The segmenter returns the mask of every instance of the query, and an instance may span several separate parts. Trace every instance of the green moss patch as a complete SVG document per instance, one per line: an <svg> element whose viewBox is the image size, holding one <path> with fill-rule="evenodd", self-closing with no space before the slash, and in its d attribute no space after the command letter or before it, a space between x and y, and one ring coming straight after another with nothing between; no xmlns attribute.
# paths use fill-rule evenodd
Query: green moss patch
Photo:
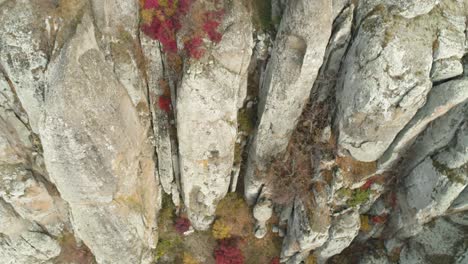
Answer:
<svg viewBox="0 0 468 264"><path fill-rule="evenodd" d="M468 173L468 163L465 164L458 168L456 168L452 169L441 163L435 160L433 160L433 165L436 170L447 177L450 181L455 182L461 184L465 184L466 178L462 175L467 175Z"/></svg>
<svg viewBox="0 0 468 264"><path fill-rule="evenodd" d="M255 0L252 2L253 8L253 23L257 30L261 30L265 31L272 30L274 27L275 23L279 23L279 22L281 18L272 18L272 5L271 0Z"/></svg>

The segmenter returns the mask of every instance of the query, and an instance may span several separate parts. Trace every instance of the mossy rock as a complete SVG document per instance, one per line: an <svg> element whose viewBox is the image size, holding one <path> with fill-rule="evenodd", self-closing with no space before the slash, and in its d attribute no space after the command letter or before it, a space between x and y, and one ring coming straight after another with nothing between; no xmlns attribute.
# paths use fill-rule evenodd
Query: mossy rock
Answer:
<svg viewBox="0 0 468 264"><path fill-rule="evenodd" d="M466 180L466 175L465 177L463 176L468 174L468 163L465 164L458 168L451 169L444 164L435 160L433 160L432 164L436 170L447 177L450 181L461 184L465 184Z"/></svg>
<svg viewBox="0 0 468 264"><path fill-rule="evenodd" d="M276 22L278 25L281 18L275 16L275 20L273 20L272 15L272 5L271 0L255 0L252 2L253 12L252 11L254 26L255 26L257 30L268 31L268 30L272 30Z"/></svg>
<svg viewBox="0 0 468 264"><path fill-rule="evenodd" d="M353 191L351 198L347 201L347 205L350 207L355 207L368 201L371 193L371 191L370 189L366 190L363 190L359 188Z"/></svg>

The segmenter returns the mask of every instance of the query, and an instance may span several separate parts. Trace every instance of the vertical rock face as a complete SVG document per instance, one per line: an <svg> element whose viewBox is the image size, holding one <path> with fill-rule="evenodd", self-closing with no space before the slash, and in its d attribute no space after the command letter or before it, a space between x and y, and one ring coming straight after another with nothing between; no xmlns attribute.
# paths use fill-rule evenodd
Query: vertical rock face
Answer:
<svg viewBox="0 0 468 264"><path fill-rule="evenodd" d="M111 66L106 63L95 38L96 33L90 16L86 13L77 27L75 35L63 48L60 55L49 66L50 86L46 93L44 122L40 130L45 156L45 161L51 178L64 198L70 205L74 225L79 236L94 251L98 262L147 262L137 256L147 257L149 248L153 245L156 211L156 202L158 193L153 156L153 149L147 138L149 130L149 121L140 119L139 115L123 85L115 78ZM81 94L89 95L79 100L75 99ZM102 242L115 240L111 245Z"/></svg>
<svg viewBox="0 0 468 264"><path fill-rule="evenodd" d="M158 178L155 172L154 149L148 136L151 130L144 80L139 70L135 51L131 50L138 33L138 3L129 1L91 2L78 0L58 3L51 1L8 1L1 4L1 77L0 85L2 93L1 117L1 182L2 224L16 226L9 230L2 230L1 259L9 263L42 263L58 257L61 252L69 252L58 238L72 232L77 241L90 249L98 263L148 263L152 261L151 250L156 246L156 218L159 196ZM87 263L93 259L81 260Z"/></svg>
<svg viewBox="0 0 468 264"><path fill-rule="evenodd" d="M392 19L392 14L385 10L372 14L362 22L356 37L348 52L343 66L341 79L337 89L337 98L339 105L338 124L340 133L339 144L355 158L362 161L370 162L379 158L399 131L413 116L418 108L424 105L425 98L431 87L429 74L432 60L432 49L431 42L433 32L422 27L422 23L427 23L429 19L407 20ZM390 23L383 23L385 18L390 19Z"/></svg>
<svg viewBox="0 0 468 264"><path fill-rule="evenodd" d="M248 243L240 247L245 253L261 245L283 263L466 263L468 258L466 246L468 198L468 3L464 0L352 0L194 1L193 19L177 18L201 24L187 28L173 24L178 44L176 55L139 29L148 15L160 19L183 5L186 1L140 0L0 0L0 263L14 264L45 263L142 263L167 262L159 256L172 247L201 251L201 263L212 263L214 244L234 250L229 243L215 242L211 232L185 232L186 238L172 233L172 226L186 230L186 214L195 230L207 230L216 217L216 237L239 236ZM214 26L223 36L218 44L203 38L204 55L197 59L187 55L186 39L208 34ZM243 192L252 212L249 216L244 201L230 198L233 208L243 208L241 213L216 206L229 190ZM158 217L163 191L170 195L176 207L169 207ZM255 223L253 227L237 226L229 230L229 223ZM172 69L173 55L179 59L180 71ZM214 9L221 22L207 20ZM163 30L156 39L174 33ZM245 258L245 263L265 262ZM173 222L173 211L182 218ZM168 262L179 263L183 260L175 257Z"/></svg>
<svg viewBox="0 0 468 264"><path fill-rule="evenodd" d="M447 148L435 155L428 157L412 170L410 174L405 178L403 184L397 193L401 209L392 216L396 231L400 228L398 236L403 238L411 236L417 233L423 224L427 223L434 218L444 214L453 202L461 193L467 185L468 160L467 131L466 123L462 123L457 133Z"/></svg>
<svg viewBox="0 0 468 264"><path fill-rule="evenodd" d="M343 152L348 152L356 159L367 162L376 160L385 152L396 136L413 117L418 109L424 105L433 82L460 75L461 71L452 72L449 77L434 79L433 75L442 59L444 53L450 53L450 57L459 64L465 48L465 37L463 32L465 20L461 2L443 1L435 8L435 0L423 5L418 5L419 1L409 4L395 4L407 11L399 12L393 9L391 3L371 1L374 7L366 13L362 10L359 30L345 59L340 83L337 89L337 98L339 102L338 126L340 131L339 142ZM417 13L404 19L399 18L396 14L404 14L417 7L421 14ZM439 32L451 36L452 41L446 42ZM442 69L449 70L447 66ZM421 6L427 6L427 10Z"/></svg>
<svg viewBox="0 0 468 264"><path fill-rule="evenodd" d="M179 145L179 158L183 199L188 211L189 218L196 229L207 229L214 219L214 213L218 202L227 193L231 179L231 173L234 160L234 151L237 129L237 113L245 98L247 89L247 69L249 65L253 47L252 28L246 8L240 1L232 1L222 28L225 28L222 41L214 47L205 61L192 61L183 77L177 96L177 137Z"/></svg>
<svg viewBox="0 0 468 264"><path fill-rule="evenodd" d="M245 178L245 194L248 201L253 204L263 183L261 172L266 170L268 163L271 159L285 150L298 119L302 111L321 65L332 27L332 3L328 0L319 1L297 1L288 3L283 15L271 56L264 74L260 94L259 111L258 109L259 120L257 129L250 147L248 165Z"/></svg>
<svg viewBox="0 0 468 264"><path fill-rule="evenodd" d="M330 257L338 254L351 244L353 240L357 235L360 227L359 212L355 210L352 210L339 215L335 218L329 233L329 238L325 244L321 247L316 250L317 259L319 263L323 263Z"/></svg>
<svg viewBox="0 0 468 264"><path fill-rule="evenodd" d="M180 193L178 177L179 175L178 170L176 140L173 136L171 139L171 127L170 118L167 112L159 107L158 103L161 96L164 96L164 92L160 88L160 84L164 78L164 69L162 52L159 48L159 45L155 45L155 41L144 35L140 35L140 37L143 53L145 54L146 74L152 119L154 135L153 139L155 144L157 155L157 168L161 185L165 193L170 194L175 205L180 206Z"/></svg>
<svg viewBox="0 0 468 264"><path fill-rule="evenodd" d="M426 227L416 236L410 239L409 243L402 249L400 261L402 263L426 263L440 261L448 263L464 263L468 259L466 253L466 247L463 241L464 234L467 223L466 214L458 214L441 218L434 221L432 225Z"/></svg>

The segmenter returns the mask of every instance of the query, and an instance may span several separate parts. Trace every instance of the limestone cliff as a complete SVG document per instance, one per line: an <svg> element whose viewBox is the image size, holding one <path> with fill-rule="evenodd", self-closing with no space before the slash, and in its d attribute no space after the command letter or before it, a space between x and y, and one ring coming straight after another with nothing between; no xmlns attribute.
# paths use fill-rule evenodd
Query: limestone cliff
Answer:
<svg viewBox="0 0 468 264"><path fill-rule="evenodd" d="M112 264L157 263L263 263L467 263L468 220L468 2L464 0L42 0L0 0L0 263L13 264L47 263Z"/></svg>

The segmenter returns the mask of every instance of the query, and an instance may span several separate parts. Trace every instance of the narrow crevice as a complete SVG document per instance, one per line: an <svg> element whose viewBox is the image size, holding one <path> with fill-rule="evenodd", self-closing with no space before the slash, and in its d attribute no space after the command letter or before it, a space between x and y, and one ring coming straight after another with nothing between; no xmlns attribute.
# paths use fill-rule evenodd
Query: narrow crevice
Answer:
<svg viewBox="0 0 468 264"><path fill-rule="evenodd" d="M3 206L7 207L14 215L17 218L22 219L21 215L17 212L14 206L8 202L2 197L0 195L0 203L4 205Z"/></svg>
<svg viewBox="0 0 468 264"><path fill-rule="evenodd" d="M26 113L20 101L14 85L12 81L8 76L3 66L3 65L0 64L0 74L2 74L5 80L9 86L10 90L14 96L14 105L17 106L22 113ZM28 122L23 119L20 114L16 111L15 107L11 107L11 110L12 108L14 114L21 123L30 131L32 131L32 130ZM6 99L6 96L2 94Z"/></svg>
<svg viewBox="0 0 468 264"><path fill-rule="evenodd" d="M35 180L43 184L50 195L55 196L60 196L59 192L53 183L52 183L45 177L40 173L35 170L33 165L35 164L34 158L31 153L27 153L27 164L25 164L25 169L30 172ZM28 130L30 134L29 138L33 149L32 151L36 152L39 156L43 157L43 151L41 142L39 136L33 132L28 122L24 121L20 114L12 108L13 112L15 116ZM23 113L27 113L24 109L21 104L12 81L8 77L2 65L0 65L0 72L4 77L10 88L10 89L14 96L14 103L19 109Z"/></svg>
<svg viewBox="0 0 468 264"><path fill-rule="evenodd" d="M238 125L236 142L235 145L233 170L231 175L231 186L230 191L233 192L244 193L244 178L246 171L249 155L249 151L258 123L258 106L261 86L261 76L265 70L265 66L269 60L269 56L264 60L256 58L255 52L252 54L247 81L247 95L243 105L238 111L237 116L237 125ZM234 185L232 181L237 181ZM234 179L235 176L238 179Z"/></svg>
<svg viewBox="0 0 468 264"><path fill-rule="evenodd" d="M183 191L181 181L180 162L177 127L177 89L180 84L182 78L182 74L171 73L170 67L167 64L165 58L167 58L164 53L162 45L158 43L159 47L159 51L161 55L161 63L163 71L163 75L164 79L168 80L170 91L170 97L172 108L167 114L167 126L171 148L172 168L174 181L178 190L178 195L182 196ZM180 200L182 205L183 201L182 197L178 197L178 200ZM172 196L177 194L171 193Z"/></svg>
<svg viewBox="0 0 468 264"><path fill-rule="evenodd" d="M438 81L432 83L433 88L439 85L450 82L456 80L461 79L465 76L461 75L459 75L446 79Z"/></svg>
<svg viewBox="0 0 468 264"><path fill-rule="evenodd" d="M48 256L47 256L38 249L27 240L22 236L19 237L27 244L41 255L45 257L45 259L48 259Z"/></svg>

